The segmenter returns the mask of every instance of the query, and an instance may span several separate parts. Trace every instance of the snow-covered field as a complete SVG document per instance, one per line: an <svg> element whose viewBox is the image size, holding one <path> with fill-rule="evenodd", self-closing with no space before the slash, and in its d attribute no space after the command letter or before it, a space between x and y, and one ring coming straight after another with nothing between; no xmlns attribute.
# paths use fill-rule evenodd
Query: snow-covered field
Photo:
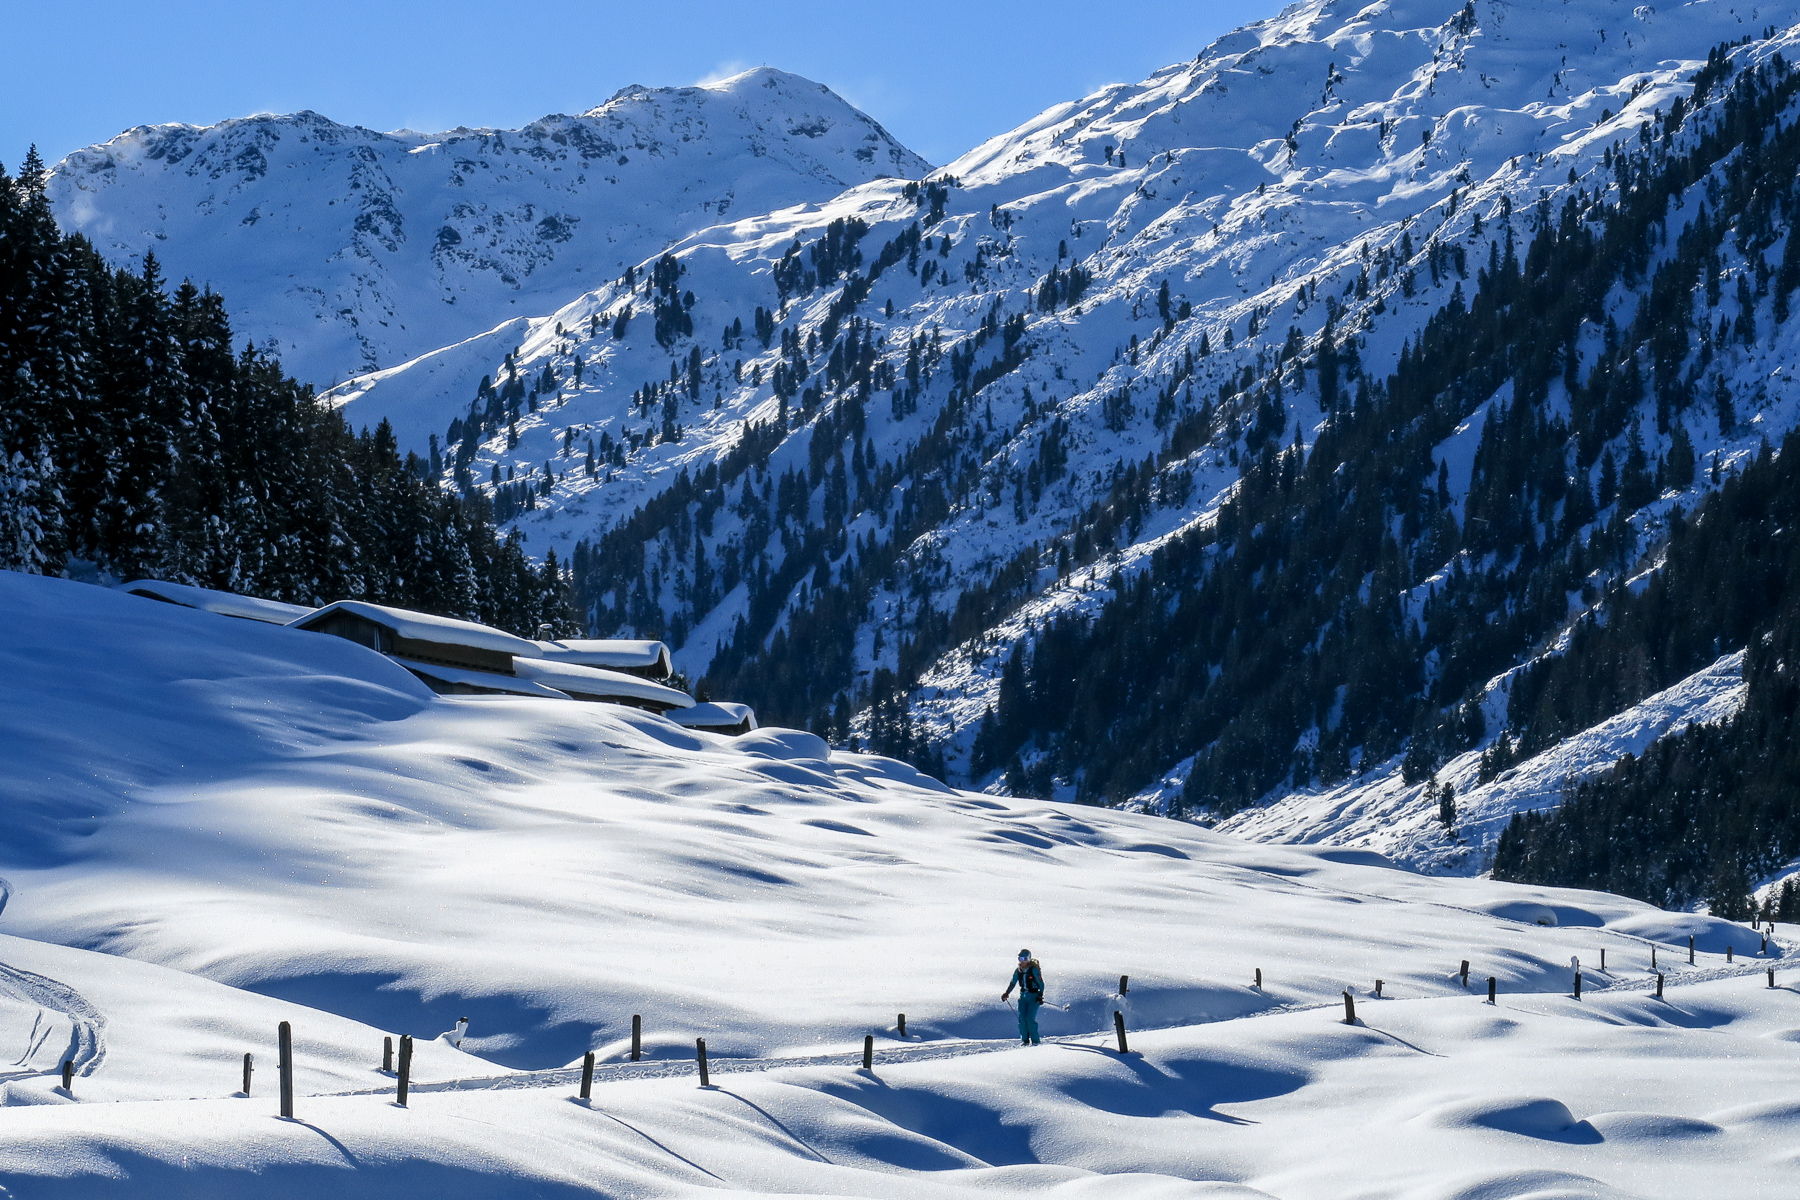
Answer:
<svg viewBox="0 0 1800 1200"><path fill-rule="evenodd" d="M4 838L0 840L0 1049L5 1050L0 1183L10 1197L96 1195L671 1195L695 1189L888 1197L1039 1192L1141 1196L1778 1196L1792 1168L1800 1005L1778 938L1765 960L1750 929L1603 895L1416 875L1367 852L1258 845L1148 816L956 793L888 760L828 751L809 735L775 730L724 740L611 706L505 698L434 698L391 662L348 642L186 610L66 581L0 574ZM998 995L1021 943L1040 954L1050 983L1042 1049L1006 1051L1013 1017ZM644 1015L649 1064L604 1066L591 1106L575 1103L572 1064L589 1048L619 1064L633 1013ZM382 1035L419 1036L421 1089L402 1111L378 1070ZM274 1117L274 1024L294 1023L300 1094L296 1123ZM708 1038L716 1088L700 1093L687 1065L696 1035ZM1132 1057L1104 1049L1115 1008L1134 1030ZM462 1015L472 1019L464 1053L433 1039ZM854 1058L865 1032L877 1036L877 1068L863 1074ZM78 1068L72 1104L53 1075L72 1050ZM1668 975L1666 999L1649 994L1652 942ZM236 1097L244 1052L260 1064L251 1098ZM1342 990L1357 996L1359 1026L1342 1025ZM1572 957L1582 960L1587 995L1570 998Z"/></svg>

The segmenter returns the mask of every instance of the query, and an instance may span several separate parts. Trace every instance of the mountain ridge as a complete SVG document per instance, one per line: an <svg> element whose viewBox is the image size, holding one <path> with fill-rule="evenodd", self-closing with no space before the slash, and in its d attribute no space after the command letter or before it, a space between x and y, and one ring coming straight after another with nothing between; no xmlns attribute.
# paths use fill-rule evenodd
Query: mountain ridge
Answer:
<svg viewBox="0 0 1800 1200"><path fill-rule="evenodd" d="M681 88L628 87L582 115L550 114L515 130L460 128L440 133L382 132L333 122L315 112L235 118L211 126L143 125L62 160L47 187L64 230L86 233L109 256L135 258L159 246L172 273L215 285L232 298L234 319L265 349L272 340L293 373L323 387L363 370L384 368L489 328L566 290L584 274L610 273L741 204L759 209L830 197L849 184L882 173L922 173L927 165L824 86L771 68L756 68L709 85Z"/></svg>

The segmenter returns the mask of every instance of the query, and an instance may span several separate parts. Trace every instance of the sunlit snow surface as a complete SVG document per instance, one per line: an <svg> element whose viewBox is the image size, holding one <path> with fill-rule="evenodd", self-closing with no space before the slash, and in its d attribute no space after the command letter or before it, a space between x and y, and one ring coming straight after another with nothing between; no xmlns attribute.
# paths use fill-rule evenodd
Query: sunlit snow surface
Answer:
<svg viewBox="0 0 1800 1200"><path fill-rule="evenodd" d="M1602 895L1416 875L1365 852L1260 846L1152 817L955 793L889 760L827 752L811 735L775 730L724 740L611 706L506 698L434 698L394 664L348 642L178 608L70 582L0 574L0 628L4 910L0 915L0 1183L10 1195L672 1195L707 1190L848 1195L1397 1196L1777 1195L1794 1167L1800 1001L1774 942L1783 987L1768 990L1749 929ZM998 995L1021 943L1043 958L1051 989L1042 1049L1003 1052L1013 1017ZM403 1112L378 1069L382 1035L419 1036L419 1090ZM274 1025L295 1026L300 1124L274 1118ZM572 1062L592 1047L604 1064L591 1107L574 1103ZM717 1088L699 1093L687 1065L695 1035L708 1038ZM1121 1060L1099 1033L1123 1010L1139 1054ZM622 1065L631 1013L644 1015L649 1064ZM1650 997L1647 938L1659 943L1670 995ZM431 1041L469 1015L468 1053ZM244 1052L258 1058L251 1098L236 1097ZM54 1073L71 1053L79 1066L71 1104ZM877 1069L856 1069L862 1034L877 1035ZM1357 995L1359 1027L1341 1025L1341 990ZM1587 998L1566 996L1579 955ZM1486 976L1498 977L1501 1005L1483 1004Z"/></svg>

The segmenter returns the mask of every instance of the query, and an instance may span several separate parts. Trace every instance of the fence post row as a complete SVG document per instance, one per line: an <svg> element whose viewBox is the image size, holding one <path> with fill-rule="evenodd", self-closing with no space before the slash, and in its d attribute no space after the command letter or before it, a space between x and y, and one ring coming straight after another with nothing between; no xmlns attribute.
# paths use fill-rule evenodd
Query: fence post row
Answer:
<svg viewBox="0 0 1800 1200"><path fill-rule="evenodd" d="M292 1037L291 1024L287 1021L281 1021L278 1028L278 1063L280 1079L280 1115L285 1118L294 1118L294 1103Z"/></svg>
<svg viewBox="0 0 1800 1200"><path fill-rule="evenodd" d="M408 1105L410 1078L410 1072L413 1050L413 1039L411 1035L402 1035L400 1040L397 1085L397 1104L403 1107Z"/></svg>
<svg viewBox="0 0 1800 1200"><path fill-rule="evenodd" d="M294 1113L291 1023L282 1021L278 1030L281 1116L292 1118ZM404 1107L408 1102L413 1038L403 1034L400 1040L397 1093L397 1103ZM590 1099L596 1056L591 1050L584 1056L579 1095L582 1100ZM633 1014L630 1061L640 1062L642 1049L642 1014ZM705 1038L696 1038L696 1059L702 1088L710 1086ZM1114 1010L1114 1025L1120 1055L1129 1053L1123 1012ZM246 1052L243 1059L242 1090L245 1096L252 1094L253 1054ZM392 1036L383 1036L382 1072L394 1071L394 1044ZM1344 1024L1356 1024L1354 996L1347 990L1342 993L1345 1005ZM873 1069L874 1036L864 1035L863 1070ZM72 1094L73 1063L70 1059L62 1064L63 1090ZM1497 1004L1497 976L1487 978L1488 1003ZM1469 960L1461 960L1459 974L1463 987L1468 987ZM1574 973L1573 998L1581 999L1582 973ZM1661 999L1664 993L1664 974L1657 972L1655 997ZM898 1013L897 1026L900 1037L906 1038L906 1014ZM1120 975L1119 995L1129 994L1129 975ZM1254 969L1254 988L1261 989L1263 984L1261 967ZM1374 996L1383 997L1384 979L1375 979ZM1776 987L1774 967L1766 971L1768 988ZM1694 963L1695 939L1689 935L1689 964ZM1657 967L1657 947L1651 944L1651 969ZM1606 951L1601 948L1600 970L1605 971ZM1727 947L1727 962L1732 961L1733 947ZM1766 952L1767 940L1765 935L1762 946Z"/></svg>

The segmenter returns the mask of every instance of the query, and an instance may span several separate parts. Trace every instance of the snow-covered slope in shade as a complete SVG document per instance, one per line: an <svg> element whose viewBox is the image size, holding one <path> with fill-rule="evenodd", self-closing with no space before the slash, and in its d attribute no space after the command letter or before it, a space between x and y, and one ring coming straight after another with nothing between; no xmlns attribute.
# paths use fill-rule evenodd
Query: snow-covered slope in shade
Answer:
<svg viewBox="0 0 1800 1200"><path fill-rule="evenodd" d="M1604 773L1626 754L1638 755L1660 738L1698 724L1713 724L1733 718L1745 702L1742 651L1723 657L1687 679L1483 782L1480 777L1481 749L1462 754L1437 771L1435 781L1455 788L1455 824L1451 833L1440 823L1437 803L1423 783L1407 785L1396 763L1388 763L1375 778L1361 778L1325 791L1296 791L1223 820L1216 829L1256 841L1366 847L1418 869L1467 875L1490 868L1501 831L1514 813L1560 805L1566 789ZM1492 688L1504 712L1504 678Z"/></svg>
<svg viewBox="0 0 1800 1200"><path fill-rule="evenodd" d="M189 610L62 580L0 573L0 743L1 844L0 1045L24 1051L0 1078L0 1185L19 1197L314 1197L826 1195L880 1198L1037 1195L1312 1200L1355 1193L1380 1197L1772 1195L1791 1172L1792 1073L1800 1025L1785 925L1763 959L1748 928L1595 893L1418 875L1367 851L1261 846L1152 816L958 793L882 758L833 752L794 730L717 739L604 704L431 696L384 657L337 639ZM1007 1052L1014 1015L997 997L1021 941L1046 964L1045 1046ZM422 1038L409 1107L378 1070L381 1036ZM293 1023L298 1119L275 1120L274 1026ZM593 1047L604 1061L591 1103L575 1103L575 1059ZM648 1063L624 1063L631 1013L644 1015ZM693 1037L708 1039L713 1088L694 1089ZM73 1099L56 1088L61 1045L79 1060ZM472 1018L463 1053L434 1040L461 1015ZM1112 1012L1128 1020L1133 1055L1109 1049ZM243 1052L259 1063L250 1098L236 1096ZM1661 944L1667 996L1652 996L1652 945ZM863 1034L878 1044L874 1071L858 1069ZM1584 998L1570 998L1572 957L1582 961Z"/></svg>
<svg viewBox="0 0 1800 1200"><path fill-rule="evenodd" d="M514 318L544 314L679 237L727 216L828 199L849 185L887 175L917 177L929 166L823 85L761 67L706 86L678 88L627 87L587 114L548 116L520 130L378 131L340 125L312 112L231 120L215 126L147 125L66 158L52 174L48 191L60 222L119 260L156 252L168 277L209 285L226 296L239 332L278 350L291 374L322 387L472 337Z"/></svg>

